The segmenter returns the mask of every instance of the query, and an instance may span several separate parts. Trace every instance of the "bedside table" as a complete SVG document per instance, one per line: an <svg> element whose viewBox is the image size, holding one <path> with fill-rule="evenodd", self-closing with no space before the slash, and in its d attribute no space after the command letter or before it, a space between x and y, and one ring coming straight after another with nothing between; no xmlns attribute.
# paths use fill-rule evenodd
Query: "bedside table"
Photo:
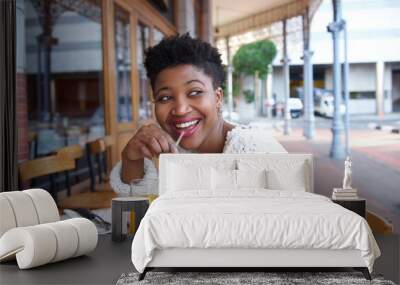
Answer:
<svg viewBox="0 0 400 285"><path fill-rule="evenodd" d="M345 208L354 212L358 214L364 218L366 218L366 199L360 198L352 200L346 200L332 199L333 202L340 205Z"/></svg>

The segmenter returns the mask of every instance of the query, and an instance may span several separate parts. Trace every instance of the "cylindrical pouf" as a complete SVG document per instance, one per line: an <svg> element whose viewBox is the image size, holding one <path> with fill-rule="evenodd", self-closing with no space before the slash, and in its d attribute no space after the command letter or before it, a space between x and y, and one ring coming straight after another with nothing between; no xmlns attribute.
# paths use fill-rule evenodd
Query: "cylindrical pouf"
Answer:
<svg viewBox="0 0 400 285"><path fill-rule="evenodd" d="M27 227L22 227L14 228L6 232L0 239L0 261L8 260L15 255L20 269L26 269L78 256L85 254L95 249L98 239L96 227L92 222L84 218L73 219L46 224L38 225Z"/></svg>
<svg viewBox="0 0 400 285"><path fill-rule="evenodd" d="M20 269L26 269L42 265L51 262L55 255L57 250L57 242L55 234L52 230L41 225L35 225L37 226L21 227L15 228L8 231L4 234L0 240L0 260L8 255L13 255L16 253L17 262Z"/></svg>
<svg viewBox="0 0 400 285"><path fill-rule="evenodd" d="M96 226L92 222L87 219L83 218L73 218L75 219L70 219L63 221L72 225L76 229L78 236L78 247L73 257L85 254L95 249L97 244L98 238L98 234Z"/></svg>
<svg viewBox="0 0 400 285"><path fill-rule="evenodd" d="M78 234L75 229L71 224L64 221L57 222L45 224L41 225L50 229L54 232L57 242L57 248L56 253L54 257L50 262L55 262L73 257L78 249L78 243L79 241Z"/></svg>
<svg viewBox="0 0 400 285"><path fill-rule="evenodd" d="M33 202L29 195L21 191L12 191L10 192L4 192L0 194L0 195L4 197L9 201L15 217L17 227L22 227L36 225L39 223L38 216Z"/></svg>
<svg viewBox="0 0 400 285"><path fill-rule="evenodd" d="M32 200L34 205L35 206L39 221L39 225L40 224L55 222L60 220L59 213L55 202L53 198L50 193L42 189L28 189L21 192L28 194Z"/></svg>
<svg viewBox="0 0 400 285"><path fill-rule="evenodd" d="M7 198L3 196L0 193L0 238L6 232L11 229L17 227L16 222L13 210L10 203Z"/></svg>

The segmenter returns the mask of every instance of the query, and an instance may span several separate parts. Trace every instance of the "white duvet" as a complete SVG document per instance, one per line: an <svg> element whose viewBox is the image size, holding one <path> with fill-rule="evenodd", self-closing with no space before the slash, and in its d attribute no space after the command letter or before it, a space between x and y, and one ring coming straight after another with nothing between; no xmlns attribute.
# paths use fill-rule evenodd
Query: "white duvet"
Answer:
<svg viewBox="0 0 400 285"><path fill-rule="evenodd" d="M266 248L339 249L359 249L371 273L374 261L380 255L380 251L365 219L354 213L341 207L325 197L315 194L296 191L287 191L250 189L226 193L220 193L218 197L204 194L200 196L194 191L174 192L165 194L154 201L141 222L132 244L132 261L136 269L141 273L152 258L155 249L176 248Z"/></svg>

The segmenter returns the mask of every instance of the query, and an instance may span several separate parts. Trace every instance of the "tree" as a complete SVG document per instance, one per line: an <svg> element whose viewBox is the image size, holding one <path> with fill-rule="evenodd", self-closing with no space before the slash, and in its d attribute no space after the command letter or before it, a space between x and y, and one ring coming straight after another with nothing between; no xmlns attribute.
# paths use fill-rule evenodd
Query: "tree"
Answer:
<svg viewBox="0 0 400 285"><path fill-rule="evenodd" d="M265 79L270 70L269 66L272 62L277 54L277 50L275 45L272 41L268 40L259 41L241 46L234 56L233 61L234 70L240 74L245 75L249 75L254 76L255 90L256 95L251 98L256 98L256 110L259 110L262 102L260 102L261 98L259 92L259 86L257 85L258 79ZM251 97L252 96L246 96L246 102L250 103Z"/></svg>
<svg viewBox="0 0 400 285"><path fill-rule="evenodd" d="M255 75L258 71L258 78L264 79L269 71L269 66L272 62L277 54L277 50L275 45L272 41L268 40L259 41L241 46L234 56L233 59L233 64L235 71L247 75Z"/></svg>
<svg viewBox="0 0 400 285"><path fill-rule="evenodd" d="M255 95L253 90L248 90L248 89L243 92L245 101L248 103L252 103L254 100Z"/></svg>

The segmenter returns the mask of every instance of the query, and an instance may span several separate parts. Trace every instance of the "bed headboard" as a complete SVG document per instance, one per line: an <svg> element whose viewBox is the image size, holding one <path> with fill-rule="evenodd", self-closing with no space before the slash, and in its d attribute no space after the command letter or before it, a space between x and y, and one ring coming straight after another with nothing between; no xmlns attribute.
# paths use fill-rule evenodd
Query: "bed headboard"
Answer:
<svg viewBox="0 0 400 285"><path fill-rule="evenodd" d="M232 169L243 170L252 170L265 169L279 176L281 180L284 180L298 184L299 178L303 181L302 191L313 192L313 161L312 154L265 153L250 153L248 154L161 154L159 161L159 196L167 192L174 184L174 179L183 175L185 171L191 167L204 167L202 168L212 167L224 170Z"/></svg>

